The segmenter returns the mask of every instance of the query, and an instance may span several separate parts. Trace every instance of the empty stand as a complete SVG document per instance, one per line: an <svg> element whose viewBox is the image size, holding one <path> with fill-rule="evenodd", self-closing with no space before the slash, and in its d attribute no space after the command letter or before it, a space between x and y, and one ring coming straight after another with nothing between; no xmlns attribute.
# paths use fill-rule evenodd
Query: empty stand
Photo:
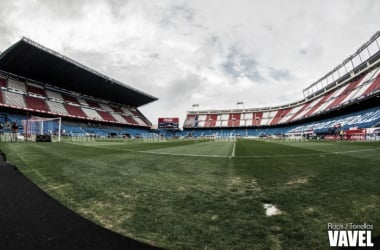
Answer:
<svg viewBox="0 0 380 250"><path fill-rule="evenodd" d="M336 97L334 101L328 106L326 107L327 109L336 107L340 105L340 104L344 102L345 98L350 94L352 90L356 88L356 87L360 82L361 79L360 79L345 85L347 86L342 87L343 90L340 95Z"/></svg>
<svg viewBox="0 0 380 250"><path fill-rule="evenodd" d="M25 84L24 82L16 81L18 80L8 79L8 88L9 88L19 91L23 93L24 93L28 92L26 90Z"/></svg>
<svg viewBox="0 0 380 250"><path fill-rule="evenodd" d="M134 125L138 125L138 123L134 120L135 119L130 116L122 115L122 117L126 120L128 124Z"/></svg>
<svg viewBox="0 0 380 250"><path fill-rule="evenodd" d="M49 90L46 90L46 93L48 97L54 99L62 101L64 100L61 94L57 92Z"/></svg>
<svg viewBox="0 0 380 250"><path fill-rule="evenodd" d="M321 110L323 110L325 106L324 105L331 95L333 93L328 93L323 96L316 99L308 103L307 107L305 107L305 109L298 112L298 114L297 114L290 119L288 120L291 121L298 120L317 113Z"/></svg>
<svg viewBox="0 0 380 250"><path fill-rule="evenodd" d="M255 112L257 113L253 113L252 122L252 126L260 126L261 124L261 120L263 116L263 112Z"/></svg>
<svg viewBox="0 0 380 250"><path fill-rule="evenodd" d="M66 109L62 103L48 100L46 102L48 106L50 111L57 114L65 115L69 115L68 111Z"/></svg>
<svg viewBox="0 0 380 250"><path fill-rule="evenodd" d="M25 101L27 105L28 108L38 111L42 111L47 112L49 111L49 109L44 99L34 97L30 96L25 96Z"/></svg>
<svg viewBox="0 0 380 250"><path fill-rule="evenodd" d="M353 113L346 115L339 116L334 118L325 119L317 121L311 122L289 129L289 133L300 131L306 131L311 129L319 133L324 133L328 132L330 128L334 127L336 124L340 124L343 129L348 129L355 126L360 127L369 127L379 122L380 120L380 111L377 106L376 108L373 108Z"/></svg>
<svg viewBox="0 0 380 250"><path fill-rule="evenodd" d="M30 84L27 85L27 90L29 94L29 95L33 95L38 96L46 97L46 95L44 89L42 87L38 87Z"/></svg>
<svg viewBox="0 0 380 250"><path fill-rule="evenodd" d="M96 110L83 107L82 109L84 113L85 113L87 117L94 119L103 120L103 119Z"/></svg>
<svg viewBox="0 0 380 250"><path fill-rule="evenodd" d="M311 116L314 114L320 113L325 111L329 109L326 108L337 98L336 96L336 92L341 92L341 90L335 90L337 91L333 91L328 94L324 96L318 104L317 107L306 114L307 116Z"/></svg>
<svg viewBox="0 0 380 250"><path fill-rule="evenodd" d="M77 104L79 105L80 104L76 97L64 94L62 96L64 101L65 100L67 102Z"/></svg>
<svg viewBox="0 0 380 250"><path fill-rule="evenodd" d="M135 116L134 119L137 123L138 125L143 126L147 126L147 125L144 120L143 120L139 117Z"/></svg>
<svg viewBox="0 0 380 250"><path fill-rule="evenodd" d="M81 106L89 106L87 102L83 99L81 98L77 98L78 101Z"/></svg>
<svg viewBox="0 0 380 250"><path fill-rule="evenodd" d="M114 112L123 113L122 109L120 107L110 106L111 108Z"/></svg>
<svg viewBox="0 0 380 250"><path fill-rule="evenodd" d="M260 125L269 125L271 122L276 112L277 111L265 111L267 112L263 112L263 113Z"/></svg>
<svg viewBox="0 0 380 250"><path fill-rule="evenodd" d="M196 123L195 125L196 117L198 116L194 115L187 115L187 117L186 117L184 126L187 127L188 127L190 128L195 127Z"/></svg>
<svg viewBox="0 0 380 250"><path fill-rule="evenodd" d="M229 118L229 114L227 113L223 113L221 116L221 126L223 127L227 127L228 125Z"/></svg>
<svg viewBox="0 0 380 250"><path fill-rule="evenodd" d="M284 109L277 111L277 112L271 122L270 125L275 125L279 123L280 123L280 122L282 118L287 116L287 115L290 111L291 110L289 107L288 109Z"/></svg>
<svg viewBox="0 0 380 250"><path fill-rule="evenodd" d="M99 103L100 108L108 111L113 111L109 105L103 103Z"/></svg>
<svg viewBox="0 0 380 250"><path fill-rule="evenodd" d="M23 95L20 94L7 91L4 91L4 103L9 105L23 108L27 108L26 103L25 103Z"/></svg>
<svg viewBox="0 0 380 250"><path fill-rule="evenodd" d="M380 77L379 77L374 81L373 82L363 95L364 96L370 95L371 94L378 93L380 90Z"/></svg>
<svg viewBox="0 0 380 250"><path fill-rule="evenodd" d="M208 115L201 114L199 115L198 116L198 126L201 127L205 127L206 116Z"/></svg>
<svg viewBox="0 0 380 250"><path fill-rule="evenodd" d="M297 106L296 106L292 108L291 108L287 115L287 116L284 117L284 119L281 119L281 122L290 122L293 117L297 115L300 110L301 110L303 106L301 105Z"/></svg>
<svg viewBox="0 0 380 250"><path fill-rule="evenodd" d="M101 110L97 111L103 119L103 120L108 121L116 122L116 120L110 113L105 111L99 111Z"/></svg>
<svg viewBox="0 0 380 250"><path fill-rule="evenodd" d="M75 105L65 104L64 105L64 106L70 115L76 116L79 117L85 117L83 118L87 117L86 115L81 108L81 107Z"/></svg>
<svg viewBox="0 0 380 250"><path fill-rule="evenodd" d="M5 78L0 77L0 87L7 87L6 80Z"/></svg>
<svg viewBox="0 0 380 250"><path fill-rule="evenodd" d="M364 91L360 97L363 97L371 94L376 92L380 90L380 66L375 73L373 79L369 82L368 86L365 91Z"/></svg>
<svg viewBox="0 0 380 250"><path fill-rule="evenodd" d="M218 116L217 114L210 114L206 116L206 118L204 127L215 127L216 125L217 120Z"/></svg>
<svg viewBox="0 0 380 250"><path fill-rule="evenodd" d="M244 124L242 125L247 126L252 126L253 113L245 113L244 116Z"/></svg>
<svg viewBox="0 0 380 250"><path fill-rule="evenodd" d="M239 113L231 113L233 114L229 114L228 125L226 126L231 127L236 127L240 126L240 118L241 114Z"/></svg>
<svg viewBox="0 0 380 250"><path fill-rule="evenodd" d="M116 113L113 113L111 114L117 122L122 123L126 123L127 122L121 115Z"/></svg>
<svg viewBox="0 0 380 250"><path fill-rule="evenodd" d="M90 100L86 100L87 104L91 107L96 108L100 108L99 104L97 102Z"/></svg>

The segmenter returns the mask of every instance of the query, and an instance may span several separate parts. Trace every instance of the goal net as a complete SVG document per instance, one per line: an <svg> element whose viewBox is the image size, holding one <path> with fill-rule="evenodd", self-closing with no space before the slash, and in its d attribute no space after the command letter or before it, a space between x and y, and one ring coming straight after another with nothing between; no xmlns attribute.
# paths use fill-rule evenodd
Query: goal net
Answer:
<svg viewBox="0 0 380 250"><path fill-rule="evenodd" d="M50 141L54 142L61 141L61 118L47 118L41 117L33 116L26 120L22 120L23 127L24 137L26 141Z"/></svg>

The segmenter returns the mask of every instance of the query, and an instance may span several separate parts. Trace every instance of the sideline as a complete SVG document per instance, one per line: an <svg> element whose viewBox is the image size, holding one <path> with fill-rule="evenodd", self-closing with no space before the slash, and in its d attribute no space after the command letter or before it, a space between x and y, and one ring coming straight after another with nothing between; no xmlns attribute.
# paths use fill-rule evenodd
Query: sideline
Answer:
<svg viewBox="0 0 380 250"><path fill-rule="evenodd" d="M355 150L340 151L330 152L324 152L304 154L300 154L278 155L235 155L236 149L236 144L234 141L233 149L231 155L226 156L224 155L217 155L185 154L174 153L162 152L147 151L137 150L125 149L105 147L101 145L82 145L80 146L90 147L105 148L103 149L131 152L146 154L164 155L173 156L197 157L216 158L229 158L227 159L236 158L280 158L297 157L314 156L331 155L335 155L353 153L359 153L369 151L373 151L380 150L380 148L375 148Z"/></svg>
<svg viewBox="0 0 380 250"><path fill-rule="evenodd" d="M30 171L35 173L40 179L46 183L46 179L38 170L33 167L30 166L33 164L28 164L28 161L16 150L12 147L9 148L24 162L24 164L28 166L29 167L22 170L23 171Z"/></svg>

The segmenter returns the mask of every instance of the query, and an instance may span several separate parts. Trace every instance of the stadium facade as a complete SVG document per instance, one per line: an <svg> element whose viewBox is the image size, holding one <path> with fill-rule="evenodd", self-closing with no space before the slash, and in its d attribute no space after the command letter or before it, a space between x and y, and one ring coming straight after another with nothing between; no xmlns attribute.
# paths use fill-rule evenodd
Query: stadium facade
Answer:
<svg viewBox="0 0 380 250"><path fill-rule="evenodd" d="M152 124L137 108L141 106L157 100L157 98L138 90L98 72L25 37L0 54L0 120L2 132L9 130L12 123L16 123L21 134L23 130L23 125L21 121L33 116L46 118L57 117L62 117L62 130L65 134L111 136L135 136L150 130Z"/></svg>
<svg viewBox="0 0 380 250"><path fill-rule="evenodd" d="M341 130L350 130L380 126L380 32L378 31L354 53L323 77L303 90L304 99L286 105L258 108L240 108L228 110L198 110L188 111L183 127L185 136L223 136L227 135L254 136L289 136L298 134L303 136L311 134L325 136L332 135Z"/></svg>

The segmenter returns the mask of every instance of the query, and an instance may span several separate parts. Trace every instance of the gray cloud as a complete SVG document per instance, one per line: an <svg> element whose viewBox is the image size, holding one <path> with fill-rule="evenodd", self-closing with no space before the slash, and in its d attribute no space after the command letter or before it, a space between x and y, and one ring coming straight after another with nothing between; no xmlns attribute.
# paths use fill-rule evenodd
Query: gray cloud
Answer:
<svg viewBox="0 0 380 250"><path fill-rule="evenodd" d="M234 47L233 47L227 56L226 62L222 65L229 75L230 74L233 78L246 77L253 81L259 82L263 80L263 78L259 71L258 67L258 63L256 61L253 56L242 54L240 50L238 48Z"/></svg>

